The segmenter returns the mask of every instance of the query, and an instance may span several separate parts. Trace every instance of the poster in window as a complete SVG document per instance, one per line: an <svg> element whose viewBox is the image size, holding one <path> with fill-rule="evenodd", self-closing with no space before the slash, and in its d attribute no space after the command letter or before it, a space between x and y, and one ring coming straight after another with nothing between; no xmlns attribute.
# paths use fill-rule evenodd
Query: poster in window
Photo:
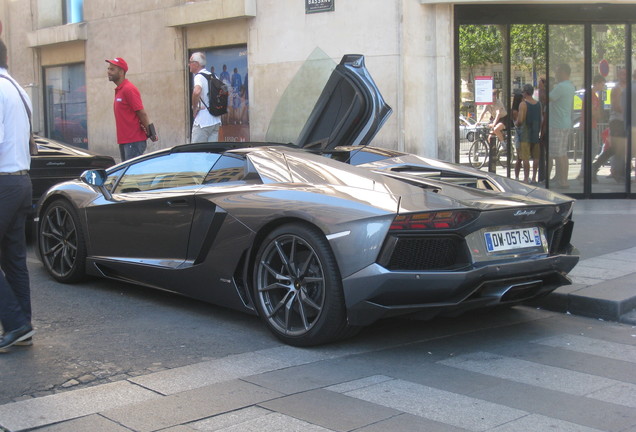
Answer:
<svg viewBox="0 0 636 432"><path fill-rule="evenodd" d="M250 140L249 125L249 101L247 59L247 45L230 47L212 48L205 50L207 63L206 68L227 85L229 90L228 105L228 113L223 115L221 119L222 123L219 133L219 141L234 142L246 142Z"/></svg>
<svg viewBox="0 0 636 432"><path fill-rule="evenodd" d="M476 76L474 81L475 91L475 105L485 105L494 103L492 91L493 89L493 77L489 76Z"/></svg>

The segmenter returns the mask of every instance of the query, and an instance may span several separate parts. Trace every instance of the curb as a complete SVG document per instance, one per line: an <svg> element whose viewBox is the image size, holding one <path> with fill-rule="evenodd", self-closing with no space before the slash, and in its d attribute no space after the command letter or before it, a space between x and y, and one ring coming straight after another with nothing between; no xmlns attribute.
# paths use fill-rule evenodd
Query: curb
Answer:
<svg viewBox="0 0 636 432"><path fill-rule="evenodd" d="M636 323L636 275L628 275L592 285L575 284L559 288L544 298L530 302L528 304L553 311L618 322L632 324Z"/></svg>

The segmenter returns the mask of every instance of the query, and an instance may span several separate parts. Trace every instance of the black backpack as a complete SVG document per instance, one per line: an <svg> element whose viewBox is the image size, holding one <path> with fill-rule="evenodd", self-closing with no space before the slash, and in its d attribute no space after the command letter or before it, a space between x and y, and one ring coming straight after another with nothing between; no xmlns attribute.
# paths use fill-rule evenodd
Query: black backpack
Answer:
<svg viewBox="0 0 636 432"><path fill-rule="evenodd" d="M215 77L211 74L198 72L205 77L208 83L208 87L209 91L208 96L208 103L202 100L204 105L213 116L220 116L227 113L228 97L228 88L223 82Z"/></svg>

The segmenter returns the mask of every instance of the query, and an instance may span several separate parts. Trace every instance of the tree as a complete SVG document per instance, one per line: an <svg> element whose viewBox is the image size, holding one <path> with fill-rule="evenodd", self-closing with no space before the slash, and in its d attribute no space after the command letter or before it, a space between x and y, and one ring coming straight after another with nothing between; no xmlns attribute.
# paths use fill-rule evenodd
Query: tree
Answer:
<svg viewBox="0 0 636 432"><path fill-rule="evenodd" d="M459 29L459 49L460 63L462 68L466 68L471 71L476 66L502 62L502 39L501 34L497 26L491 25L462 25Z"/></svg>
<svg viewBox="0 0 636 432"><path fill-rule="evenodd" d="M546 62L545 48L546 46L546 26L541 24L533 24L531 25L512 25L510 29L510 39L511 65L515 68L523 70L544 70ZM530 62L526 61L531 58Z"/></svg>

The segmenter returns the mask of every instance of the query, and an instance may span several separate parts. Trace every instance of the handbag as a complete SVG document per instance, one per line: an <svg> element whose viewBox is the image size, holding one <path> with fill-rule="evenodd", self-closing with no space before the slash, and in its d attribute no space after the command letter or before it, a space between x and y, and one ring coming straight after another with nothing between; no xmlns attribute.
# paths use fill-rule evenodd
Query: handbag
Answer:
<svg viewBox="0 0 636 432"><path fill-rule="evenodd" d="M6 79L13 84L17 91L23 103L29 119L30 130L29 137L29 151L31 156L34 156L38 154L38 147L33 135L32 128L31 112L25 99L15 82L8 77L4 75L0 75L0 77Z"/></svg>

